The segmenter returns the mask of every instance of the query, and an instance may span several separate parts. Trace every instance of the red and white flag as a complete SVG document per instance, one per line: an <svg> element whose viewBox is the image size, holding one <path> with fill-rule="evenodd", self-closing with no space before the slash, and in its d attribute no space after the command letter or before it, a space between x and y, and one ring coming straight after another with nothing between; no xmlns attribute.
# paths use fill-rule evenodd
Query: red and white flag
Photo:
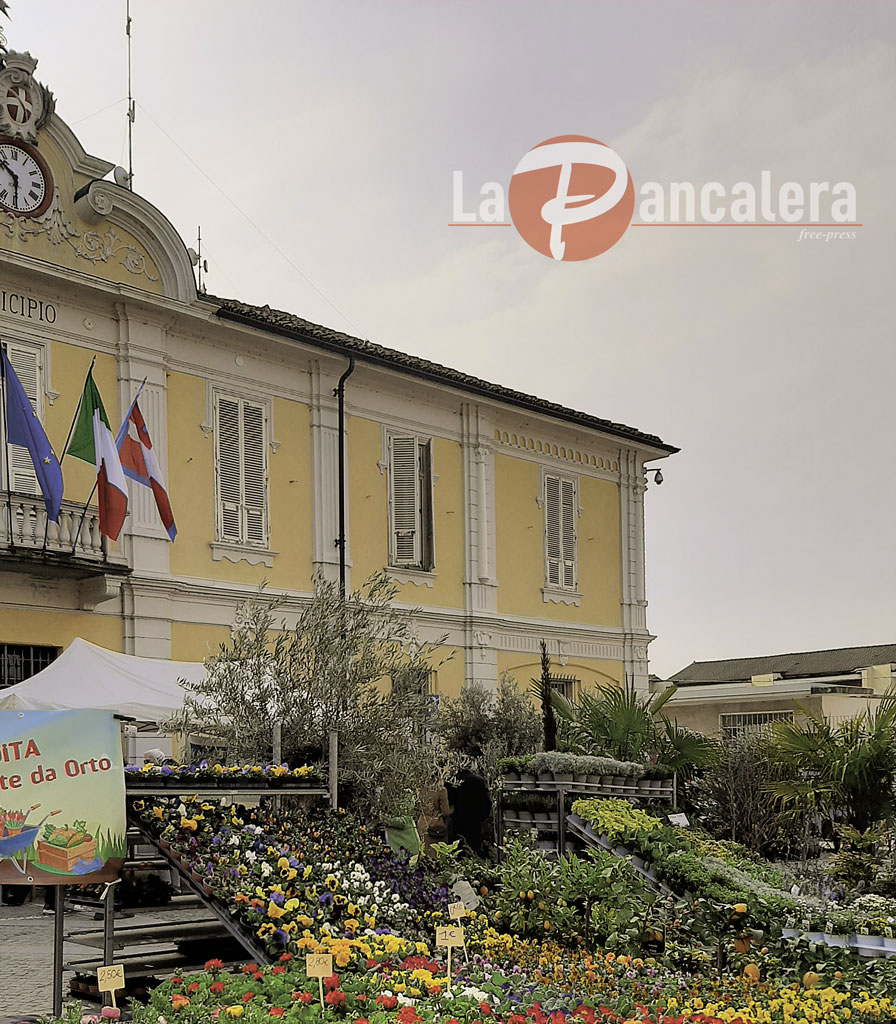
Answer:
<svg viewBox="0 0 896 1024"><path fill-rule="evenodd" d="M162 523L166 530L170 541L174 541L177 532L171 507L161 471L153 449L150 437L138 405L139 390L115 438L124 475L132 480L151 489L154 495Z"/></svg>

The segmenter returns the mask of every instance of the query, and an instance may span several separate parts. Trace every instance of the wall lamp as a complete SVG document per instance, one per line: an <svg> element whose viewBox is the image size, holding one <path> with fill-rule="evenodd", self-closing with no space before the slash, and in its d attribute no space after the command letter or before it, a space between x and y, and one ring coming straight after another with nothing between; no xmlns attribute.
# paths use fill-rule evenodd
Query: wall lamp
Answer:
<svg viewBox="0 0 896 1024"><path fill-rule="evenodd" d="M647 468L646 466L644 470L645 474L654 473L654 481L656 485L661 485L663 481L663 476L661 468Z"/></svg>

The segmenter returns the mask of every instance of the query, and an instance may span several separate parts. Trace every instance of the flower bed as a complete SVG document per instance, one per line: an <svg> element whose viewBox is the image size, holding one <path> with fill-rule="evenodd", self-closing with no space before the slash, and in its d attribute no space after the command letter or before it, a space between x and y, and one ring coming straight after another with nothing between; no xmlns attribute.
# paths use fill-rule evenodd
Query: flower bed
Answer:
<svg viewBox="0 0 896 1024"><path fill-rule="evenodd" d="M149 1007L134 1007L135 1024L207 1024L215 1019L341 1021L351 1024L569 1024L715 1024L788 1024L895 1020L896 962L856 960L845 950L825 951L802 935L787 940L768 934L759 943L747 905L721 906L704 899L678 902L648 893L613 856L548 859L518 843L511 844L500 867L455 860L449 847L436 843L432 858L414 868L387 848L375 833L346 814L323 814L307 818L238 808L197 797L132 797L131 806L145 827L201 877L212 880L217 899L276 956L272 966L250 965L232 974L211 960L202 974L171 978L152 993ZM467 948L455 950L450 975L444 949L435 948L435 927L445 923L451 883L461 874L473 883L482 905L463 920ZM658 822L625 806L597 808L592 816L617 837L653 836ZM330 953L335 973L320 985L305 975L305 953ZM699 836L707 855L742 855ZM868 914L887 906L866 898Z"/></svg>
<svg viewBox="0 0 896 1024"><path fill-rule="evenodd" d="M262 810L223 806L195 795L186 799L163 797L132 801L132 809L165 849L211 893L226 904L234 918L273 953L295 950L302 937L326 935L351 936L365 929L377 929L385 912L391 928L411 937L429 925L430 915L447 907L447 890L419 869L413 870L375 834L349 816L326 813L298 821Z"/></svg>
<svg viewBox="0 0 896 1024"><path fill-rule="evenodd" d="M323 784L318 770L309 764L293 769L284 764L252 765L226 767L219 764L203 761L196 764L170 766L147 763L141 767L125 766L125 777L128 788L155 787L162 785L172 787L186 783L193 787L224 788L234 788L242 786L277 787L318 787Z"/></svg>

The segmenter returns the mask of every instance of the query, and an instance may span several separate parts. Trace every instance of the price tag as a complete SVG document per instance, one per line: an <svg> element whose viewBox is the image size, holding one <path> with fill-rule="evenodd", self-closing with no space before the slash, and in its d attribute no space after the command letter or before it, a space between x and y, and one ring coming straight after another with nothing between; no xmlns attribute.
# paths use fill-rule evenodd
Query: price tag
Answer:
<svg viewBox="0 0 896 1024"><path fill-rule="evenodd" d="M461 900L466 908L471 911L475 910L480 904L480 899L473 888L469 881L461 879L456 882L452 888L451 892L460 900Z"/></svg>
<svg viewBox="0 0 896 1024"><path fill-rule="evenodd" d="M689 827L689 820L686 814L682 813L677 813L668 815L668 819L671 824L677 827Z"/></svg>
<svg viewBox="0 0 896 1024"><path fill-rule="evenodd" d="M448 904L448 915L451 920L459 920L466 916L467 912L465 905L462 901L452 903Z"/></svg>
<svg viewBox="0 0 896 1024"><path fill-rule="evenodd" d="M306 975L310 978L324 978L332 976L333 972L333 958L331 954L306 954Z"/></svg>
<svg viewBox="0 0 896 1024"><path fill-rule="evenodd" d="M436 932L436 946L445 948L460 947L464 947L464 928L460 926L452 927L437 927Z"/></svg>
<svg viewBox="0 0 896 1024"><path fill-rule="evenodd" d="M123 965L116 965L102 966L97 968L97 979L99 991L103 992L107 991L112 992L125 988L124 969Z"/></svg>

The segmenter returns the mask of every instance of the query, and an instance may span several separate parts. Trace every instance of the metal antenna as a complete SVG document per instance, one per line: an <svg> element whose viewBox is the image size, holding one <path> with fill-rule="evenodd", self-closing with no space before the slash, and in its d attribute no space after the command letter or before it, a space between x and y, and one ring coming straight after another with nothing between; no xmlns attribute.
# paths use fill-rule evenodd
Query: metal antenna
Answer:
<svg viewBox="0 0 896 1024"><path fill-rule="evenodd" d="M135 105L132 93L132 68L131 33L130 0L126 0L126 19L127 53L128 101L127 115L128 119L128 187L133 191L133 126L135 118Z"/></svg>
<svg viewBox="0 0 896 1024"><path fill-rule="evenodd" d="M203 294L207 291L203 281L203 273L208 273L208 266L207 261L203 260L202 256L201 241L201 226L197 226L197 246L198 286L198 291Z"/></svg>

